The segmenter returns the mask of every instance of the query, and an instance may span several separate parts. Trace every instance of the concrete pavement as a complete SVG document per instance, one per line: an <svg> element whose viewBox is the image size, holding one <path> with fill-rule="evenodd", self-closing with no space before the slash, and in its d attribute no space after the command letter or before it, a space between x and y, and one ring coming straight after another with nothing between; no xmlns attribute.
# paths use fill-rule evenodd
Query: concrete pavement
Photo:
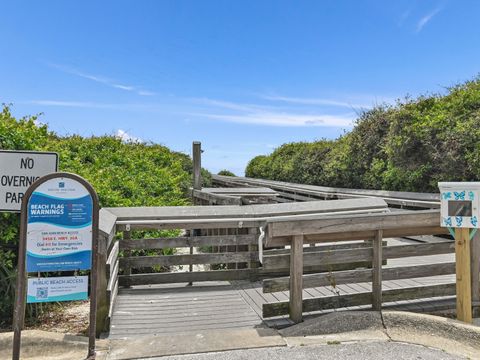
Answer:
<svg viewBox="0 0 480 360"><path fill-rule="evenodd" d="M302 323L279 331L267 328L199 331L182 334L142 337L131 339L98 340L98 360L119 360L153 358L172 360L223 359L227 360L248 359L338 359L480 359L480 327L466 324L449 319L434 316L401 312L346 311L333 313L309 319ZM24 331L22 337L22 359L53 359L64 360L84 359L87 352L88 338L41 331ZM0 337L0 359L11 359L12 333L2 333Z"/></svg>
<svg viewBox="0 0 480 360"><path fill-rule="evenodd" d="M355 343L307 346L299 347L280 347L229 351L212 353L162 357L152 359L163 360L268 360L274 359L279 360L330 360L334 359L351 360L371 360L382 359L409 360L413 359L420 360L443 360L466 359L466 358L449 354L437 349L433 349L417 345L392 342L369 342L365 343Z"/></svg>
<svg viewBox="0 0 480 360"><path fill-rule="evenodd" d="M65 360L84 359L88 352L88 337L76 336L37 330L23 330L21 340L21 359L38 360L52 359L59 360ZM13 332L0 333L0 359L11 359L12 353ZM105 359L109 348L107 340L97 340L96 344L97 350L97 360L101 360Z"/></svg>

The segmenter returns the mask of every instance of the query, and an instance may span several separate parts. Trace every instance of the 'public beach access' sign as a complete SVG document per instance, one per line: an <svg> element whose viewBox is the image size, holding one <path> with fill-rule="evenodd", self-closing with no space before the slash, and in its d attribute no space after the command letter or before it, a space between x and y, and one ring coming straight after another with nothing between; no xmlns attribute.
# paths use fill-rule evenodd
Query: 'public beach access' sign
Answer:
<svg viewBox="0 0 480 360"><path fill-rule="evenodd" d="M5 211L20 212L22 199L28 187L41 177L57 171L58 165L58 154L49 152L17 151L0 150L0 211Z"/></svg>
<svg viewBox="0 0 480 360"><path fill-rule="evenodd" d="M28 278L27 291L27 303L56 302L65 301L84 300L88 299L88 276L71 276L67 277L32 278Z"/></svg>

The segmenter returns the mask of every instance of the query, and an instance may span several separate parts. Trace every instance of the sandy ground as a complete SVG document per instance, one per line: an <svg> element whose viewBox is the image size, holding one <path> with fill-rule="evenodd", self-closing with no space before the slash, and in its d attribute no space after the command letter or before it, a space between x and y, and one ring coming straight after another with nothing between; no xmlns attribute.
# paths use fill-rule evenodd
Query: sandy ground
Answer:
<svg viewBox="0 0 480 360"><path fill-rule="evenodd" d="M27 324L26 329L31 330L42 330L74 335L86 335L89 322L89 311L90 305L89 301L75 301L77 302L61 303L53 306L51 310L41 315L35 323Z"/></svg>
<svg viewBox="0 0 480 360"><path fill-rule="evenodd" d="M189 265L181 265L179 266L172 266L170 270L172 272L188 272L189 270ZM194 264L193 266L193 270L194 272L201 271L205 271L209 270L206 265L202 264ZM181 247L183 248L177 248L175 254L178 255L186 254L190 254L190 248L186 247ZM201 253L198 248L194 247L193 250L193 254L199 254Z"/></svg>

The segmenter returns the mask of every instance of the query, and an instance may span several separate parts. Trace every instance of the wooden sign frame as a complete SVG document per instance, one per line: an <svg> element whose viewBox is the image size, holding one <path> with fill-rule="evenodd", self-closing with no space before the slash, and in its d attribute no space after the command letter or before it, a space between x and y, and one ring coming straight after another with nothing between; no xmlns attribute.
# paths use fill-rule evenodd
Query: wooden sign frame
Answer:
<svg viewBox="0 0 480 360"><path fill-rule="evenodd" d="M90 285L90 306L89 329L88 359L94 359L95 357L97 290L98 266L98 238L99 216L99 203L97 194L91 184L81 177L75 174L63 172L59 172L50 174L40 178L29 187L23 198L21 209L21 216L17 273L16 291L14 308L13 325L14 335L12 359L17 360L20 358L21 339L21 332L24 326L25 314L27 276L26 265L27 231L28 213L28 203L33 193L39 186L48 181L54 179L71 179L80 183L88 192L92 199L92 253L91 257L92 265L90 271L91 278Z"/></svg>

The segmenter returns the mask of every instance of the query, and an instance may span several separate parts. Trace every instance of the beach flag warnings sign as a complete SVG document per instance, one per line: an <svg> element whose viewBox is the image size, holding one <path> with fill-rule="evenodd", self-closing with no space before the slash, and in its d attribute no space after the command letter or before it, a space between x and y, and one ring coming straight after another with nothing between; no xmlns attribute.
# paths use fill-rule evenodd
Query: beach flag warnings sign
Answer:
<svg viewBox="0 0 480 360"><path fill-rule="evenodd" d="M13 320L14 334L12 360L18 360L20 356L21 332L24 324L25 308L26 303L34 303L85 300L90 298L90 314L88 359L95 359L95 353L97 268L98 258L98 232L99 210L98 197L92 186L84 179L77 175L68 173L52 173L36 180L26 191L22 199L16 295ZM68 272L64 275L58 276L59 272Z"/></svg>

